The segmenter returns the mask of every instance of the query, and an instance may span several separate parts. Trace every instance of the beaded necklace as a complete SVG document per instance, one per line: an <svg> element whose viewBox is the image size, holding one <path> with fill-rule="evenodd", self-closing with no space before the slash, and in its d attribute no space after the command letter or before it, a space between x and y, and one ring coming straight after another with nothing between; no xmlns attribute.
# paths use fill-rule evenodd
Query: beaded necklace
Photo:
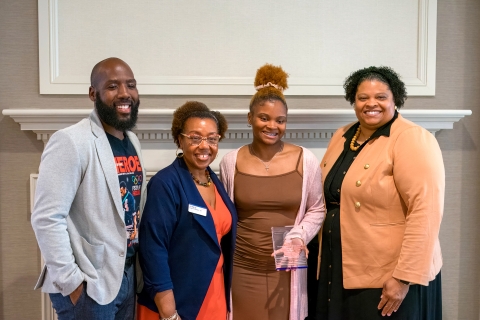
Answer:
<svg viewBox="0 0 480 320"><path fill-rule="evenodd" d="M361 131L361 127L359 126L356 131L356 132L351 141L350 146L350 150L355 151L357 151L360 147L362 144L366 142L371 138L369 137L361 144L360 144L357 146L355 146L355 144L357 140L360 135Z"/></svg>
<svg viewBox="0 0 480 320"><path fill-rule="evenodd" d="M190 172L193 179L197 184L202 186L205 187L209 187L211 184L211 178L209 173L207 169L205 171L205 175L207 179L207 182L201 182Z"/></svg>
<svg viewBox="0 0 480 320"><path fill-rule="evenodd" d="M359 149L360 145L359 145L355 147L355 143L360 134L361 130L361 127L359 126L356 131L356 132L351 141L350 145L350 149L353 151L357 151Z"/></svg>

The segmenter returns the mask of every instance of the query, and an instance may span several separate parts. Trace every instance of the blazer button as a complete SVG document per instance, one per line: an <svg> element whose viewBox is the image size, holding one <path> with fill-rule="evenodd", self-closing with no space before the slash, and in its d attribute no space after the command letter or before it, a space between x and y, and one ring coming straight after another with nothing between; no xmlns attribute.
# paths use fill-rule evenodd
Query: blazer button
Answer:
<svg viewBox="0 0 480 320"><path fill-rule="evenodd" d="M367 169L371 166L369 164L365 164L364 167L364 169Z"/></svg>
<svg viewBox="0 0 480 320"><path fill-rule="evenodd" d="M360 180L356 181L356 187L360 187L362 184Z"/></svg>
<svg viewBox="0 0 480 320"><path fill-rule="evenodd" d="M355 202L355 208L358 208L356 209L360 208L361 204L360 202Z"/></svg>

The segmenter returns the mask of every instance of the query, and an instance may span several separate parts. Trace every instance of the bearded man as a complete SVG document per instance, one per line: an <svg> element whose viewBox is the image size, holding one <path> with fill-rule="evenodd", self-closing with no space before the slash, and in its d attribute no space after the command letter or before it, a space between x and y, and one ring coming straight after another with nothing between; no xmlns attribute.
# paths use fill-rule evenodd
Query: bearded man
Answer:
<svg viewBox="0 0 480 320"><path fill-rule="evenodd" d="M140 101L133 72L125 62L117 58L108 58L96 64L92 70L89 97L94 103L95 108L87 118L52 135L42 155L31 222L42 254L45 261L45 265L35 288L42 287L42 291L48 293L59 319L86 319L95 320L134 319L135 307L135 256L137 240L129 237L125 226L126 215L122 201L120 183L131 191L136 200L131 205L139 204L132 211L142 211L145 200L145 177L139 140L130 130L135 126Z"/></svg>

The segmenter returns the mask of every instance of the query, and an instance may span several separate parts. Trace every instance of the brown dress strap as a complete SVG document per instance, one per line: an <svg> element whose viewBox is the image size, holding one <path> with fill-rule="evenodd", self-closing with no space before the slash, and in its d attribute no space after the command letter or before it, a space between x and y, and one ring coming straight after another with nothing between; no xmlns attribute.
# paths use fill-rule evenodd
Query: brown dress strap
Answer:
<svg viewBox="0 0 480 320"><path fill-rule="evenodd" d="M301 159L303 154L303 148L300 147L301 153L300 151L299 156L297 162L296 168L297 172L299 172L298 169L300 162Z"/></svg>

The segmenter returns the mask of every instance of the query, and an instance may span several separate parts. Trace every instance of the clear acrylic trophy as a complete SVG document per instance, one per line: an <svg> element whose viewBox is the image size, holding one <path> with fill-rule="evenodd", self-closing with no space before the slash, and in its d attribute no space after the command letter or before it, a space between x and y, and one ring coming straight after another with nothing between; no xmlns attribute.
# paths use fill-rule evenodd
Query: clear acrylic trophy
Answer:
<svg viewBox="0 0 480 320"><path fill-rule="evenodd" d="M272 227L272 236L276 271L285 270L293 270L303 268L307 268L307 259L306 254L301 245L293 245L290 240L285 241L286 236L293 226L287 226L283 227Z"/></svg>

